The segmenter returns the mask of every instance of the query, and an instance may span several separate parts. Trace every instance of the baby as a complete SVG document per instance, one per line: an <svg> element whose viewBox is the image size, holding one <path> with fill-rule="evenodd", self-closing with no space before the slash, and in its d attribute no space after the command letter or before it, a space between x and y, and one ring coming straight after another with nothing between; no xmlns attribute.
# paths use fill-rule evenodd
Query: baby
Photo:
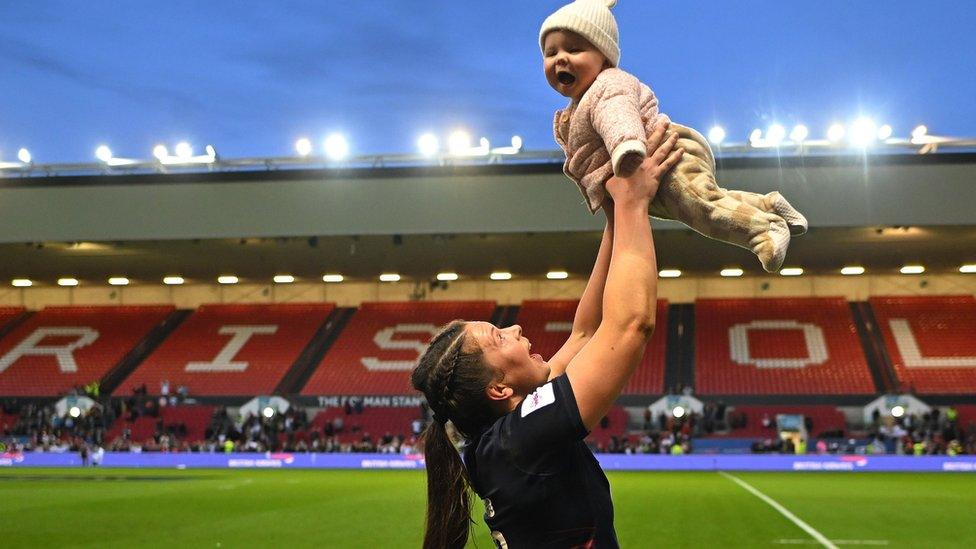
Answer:
<svg viewBox="0 0 976 549"><path fill-rule="evenodd" d="M553 13L542 24L539 38L547 81L560 94L571 99L568 108L555 112L554 137L565 153L564 173L579 186L591 213L595 213L607 198L604 185L611 176L631 176L648 155L644 139L660 124L670 124L670 129L678 134L677 146L686 150L681 159L663 180L649 210L652 216L681 221L703 235L749 249L756 254L766 271L775 272L783 265L791 235L806 233L807 220L776 191L765 195L722 189L716 183L714 158L706 139L694 130L671 122L666 115L659 113L657 100L650 88L628 73L617 68L620 56L617 24L610 10L617 0L576 0Z"/></svg>

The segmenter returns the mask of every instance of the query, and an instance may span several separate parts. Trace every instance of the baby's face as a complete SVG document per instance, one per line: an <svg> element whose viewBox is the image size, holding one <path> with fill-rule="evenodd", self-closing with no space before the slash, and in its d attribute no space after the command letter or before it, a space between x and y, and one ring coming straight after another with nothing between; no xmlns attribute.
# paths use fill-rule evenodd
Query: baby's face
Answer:
<svg viewBox="0 0 976 549"><path fill-rule="evenodd" d="M578 101L593 83L600 72L610 65L605 56L585 38L571 31L556 30L547 34L544 41L543 56L543 65L546 78L551 87L564 96Z"/></svg>

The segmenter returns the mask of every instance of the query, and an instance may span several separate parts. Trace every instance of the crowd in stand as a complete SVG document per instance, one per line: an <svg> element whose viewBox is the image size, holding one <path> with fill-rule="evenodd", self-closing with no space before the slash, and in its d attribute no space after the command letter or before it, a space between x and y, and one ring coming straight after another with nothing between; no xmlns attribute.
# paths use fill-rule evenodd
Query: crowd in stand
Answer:
<svg viewBox="0 0 976 549"><path fill-rule="evenodd" d="M232 416L226 407L217 408L203 437L198 440L188 440L187 426L181 422L165 423L159 413L162 406L178 405L187 398L185 389L167 397L148 396L145 386L140 386L126 399L104 399L78 417L58 414L53 406L9 399L0 403L0 435L9 441L17 441L13 448L28 451L73 452L119 451L208 452L375 452L397 454L414 454L427 411L419 409L412 420L405 418L403 432L385 432L380 436L363 430L356 416L363 412L361 401L346 403L343 411L319 426L312 425L306 408L292 406L284 413ZM943 412L936 408L920 416L912 414L896 419L875 414L867 441L844 438L843 433L818 437L807 449L805 441L773 436L754 442L752 451L758 453L838 453L922 455L945 455L976 454L976 424L962 425L955 409L950 407ZM692 451L692 439L743 426L746 421L761 421L763 426L775 430L775 420L767 415L761 418L747 418L727 409L723 402L705 404L702 413L689 412L680 418L663 412L653 418L650 409L645 410L641 432L628 434L627 425L611 425L606 417L598 430L604 436L596 436L588 442L598 452L632 454L686 454ZM154 433L146 440L134 440L129 425L139 417L156 417ZM118 436L107 441L110 426L117 420L125 422ZM88 386L77 390L97 399L97 387ZM813 435L813 426L807 417L807 431Z"/></svg>
<svg viewBox="0 0 976 549"><path fill-rule="evenodd" d="M962 425L959 419L957 410L950 406L942 413L937 407L922 415L908 414L896 419L892 418L882 419L877 411L873 418L874 436L871 446L880 451L881 447L894 446L895 453L909 455L943 455L976 454L976 424ZM885 443L890 440L890 444Z"/></svg>
<svg viewBox="0 0 976 549"><path fill-rule="evenodd" d="M326 423L319 429L310 424L306 409L293 405L284 413L276 413L268 417L263 414L232 418L225 407L218 409L206 434L206 441L201 443L200 451L253 452L275 451L328 453L357 452L404 454L414 453L416 445L415 433L420 433L415 425L409 438L403 433L386 433L378 437L362 430L354 416L362 413L362 407L347 405L343 414Z"/></svg>

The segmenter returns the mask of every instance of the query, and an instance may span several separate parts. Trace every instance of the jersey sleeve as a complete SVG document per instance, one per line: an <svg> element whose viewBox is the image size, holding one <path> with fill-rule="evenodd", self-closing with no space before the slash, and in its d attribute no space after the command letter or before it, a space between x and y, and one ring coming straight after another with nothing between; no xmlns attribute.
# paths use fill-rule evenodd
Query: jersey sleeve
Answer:
<svg viewBox="0 0 976 549"><path fill-rule="evenodd" d="M558 467L566 451L588 434L581 417L572 388L566 375L560 375L539 388L527 397L499 423L501 443L516 466L529 473L543 473Z"/></svg>

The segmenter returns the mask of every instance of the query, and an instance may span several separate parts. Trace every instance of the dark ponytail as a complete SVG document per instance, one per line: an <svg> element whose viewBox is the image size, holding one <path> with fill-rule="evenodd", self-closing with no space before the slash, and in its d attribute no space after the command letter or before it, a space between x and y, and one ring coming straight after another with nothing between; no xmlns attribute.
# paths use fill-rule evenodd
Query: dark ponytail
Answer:
<svg viewBox="0 0 976 549"><path fill-rule="evenodd" d="M495 376L493 372L483 361L480 349L464 349L464 321L453 321L433 338L412 374L413 387L424 393L434 417L425 430L421 440L426 462L428 491L424 549L446 549L463 548L467 542L471 521L470 480L463 462L446 429L446 422L450 421L464 438L469 439L478 433L493 420L494 415L485 391Z"/></svg>
<svg viewBox="0 0 976 549"><path fill-rule="evenodd" d="M426 526L423 548L430 549L463 548L467 542L471 520L471 503L467 473L463 463L444 426L438 421L432 421L423 433L422 441L427 467L427 503Z"/></svg>

